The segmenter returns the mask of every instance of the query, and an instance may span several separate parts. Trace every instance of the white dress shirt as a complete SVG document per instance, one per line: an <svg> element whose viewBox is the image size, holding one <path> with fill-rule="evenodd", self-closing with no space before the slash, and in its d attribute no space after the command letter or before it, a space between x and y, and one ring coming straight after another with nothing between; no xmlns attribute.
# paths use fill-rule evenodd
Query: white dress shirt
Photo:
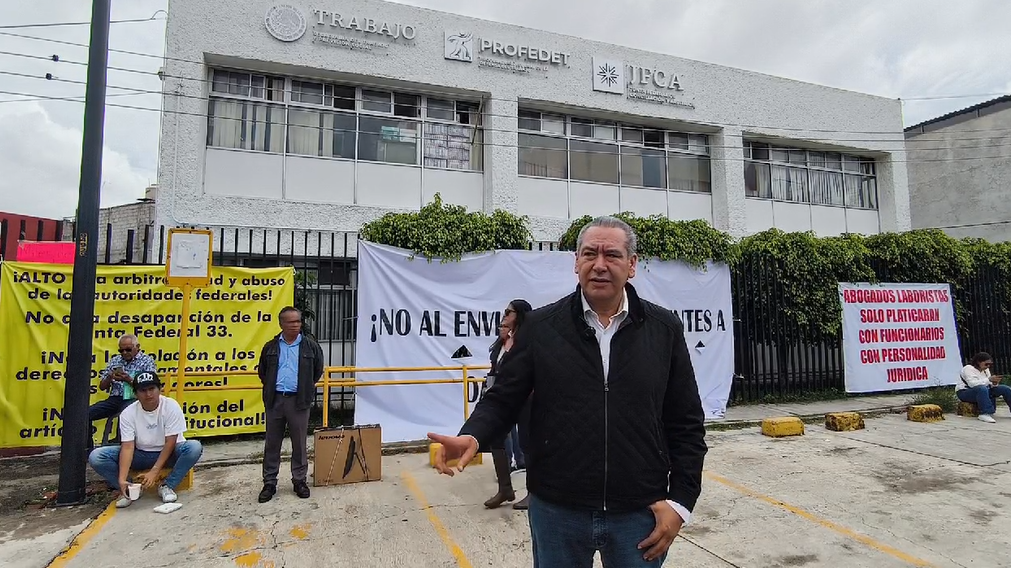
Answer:
<svg viewBox="0 0 1011 568"><path fill-rule="evenodd" d="M609 318L608 325L604 326L600 321L598 314L592 310L585 296L581 294L584 317L587 323L594 331L599 345L605 379L608 378L611 344L614 335L628 315L628 304L627 293L623 293L622 303L617 313ZM666 501L677 513L687 525L691 514L683 505L671 500Z"/></svg>

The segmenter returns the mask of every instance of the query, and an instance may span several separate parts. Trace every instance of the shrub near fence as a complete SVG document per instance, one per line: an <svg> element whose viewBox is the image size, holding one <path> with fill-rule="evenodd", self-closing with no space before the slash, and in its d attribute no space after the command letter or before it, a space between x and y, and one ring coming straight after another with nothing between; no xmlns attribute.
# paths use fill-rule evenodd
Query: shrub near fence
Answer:
<svg viewBox="0 0 1011 568"><path fill-rule="evenodd" d="M639 256L683 261L696 266L707 257L731 264L735 330L735 375L731 395L732 404L845 391L841 330L841 306L838 299L838 282L949 283L952 288L963 360L982 350L992 353L999 367L1011 358L1011 243L994 244L978 239L955 239L938 230L919 230L895 234L818 237L811 232L787 233L775 228L735 241L700 221L673 221L660 217L639 218L627 213L620 215L645 237L639 241ZM575 221L561 240L561 247L571 251L580 228L591 219L587 217Z"/></svg>
<svg viewBox="0 0 1011 568"><path fill-rule="evenodd" d="M787 233L774 229L736 240L701 221L674 221L661 217L642 217L619 213L638 232L640 256L683 261L696 267L709 260L729 263L732 269L735 346L735 375L730 402L736 404L844 391L844 368L841 349L841 311L837 289L839 281L946 282L952 286L963 359L981 350L990 352L1000 368L1011 358L1011 243L992 244L978 239L954 239L938 230L925 230L870 236L817 237L812 233ZM357 290L355 248L358 233L221 228L215 230L215 263L250 266L294 266L298 274L295 300L308 311L307 329L323 342L331 365L353 365ZM452 259L466 253L486 250L528 248L574 250L577 233L590 218L577 219L556 242L532 243L525 218L499 211L489 214L469 212L437 200L416 213L389 214L362 227L361 235L368 240L411 250L421 257ZM137 257L99 260L114 263L160 263L164 257L166 227L147 227L138 235L143 253ZM337 406L347 406L353 400L351 391L338 394ZM109 226L105 238L112 238L114 228Z"/></svg>

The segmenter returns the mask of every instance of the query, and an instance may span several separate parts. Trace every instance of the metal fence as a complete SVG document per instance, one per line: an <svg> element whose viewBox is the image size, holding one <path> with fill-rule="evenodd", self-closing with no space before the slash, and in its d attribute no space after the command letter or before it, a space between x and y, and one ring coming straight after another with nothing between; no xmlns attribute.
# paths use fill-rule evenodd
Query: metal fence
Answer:
<svg viewBox="0 0 1011 568"><path fill-rule="evenodd" d="M782 283L776 280L774 268L764 264L743 262L734 268L732 279L735 325L735 374L731 396L731 403L756 402L771 397L786 397L828 390L845 391L844 366L841 336L827 337L812 328L802 328L786 316ZM1006 282L996 269L986 268L974 273L963 281L950 283L957 309L959 347L964 362L980 351L990 352L998 366L1007 365L1011 357L1011 306L1008 301L1011 282ZM892 282L885 269L875 268L877 278L882 282ZM749 301L749 295L766 294L766 302Z"/></svg>
<svg viewBox="0 0 1011 568"><path fill-rule="evenodd" d="M841 339L821 337L810 329L799 330L784 316L782 287L768 266L742 263L732 271L735 347L735 375L729 402L737 404L828 390L844 391L844 368ZM216 228L214 264L224 266L264 267L293 266L296 274L295 305L304 310L307 330L318 340L330 366L354 366L357 310L357 233L345 232L324 232L292 230ZM960 307L959 336L963 360L982 350L990 352L999 364L1011 358L1011 306L1007 303L1009 282L1004 282L995 270L982 270L963 282L951 284ZM113 255L111 246L104 246L103 264L163 264L166 255L167 227L147 227L141 230L127 229L127 244L121 256ZM353 404L353 391L336 389L331 402L345 409ZM8 238L36 239L30 230L13 235L6 227L0 227L0 251ZM112 225L105 226L103 237L107 245L120 236ZM557 250L557 242L533 242L530 249ZM767 294L765 302L744 301L753 294Z"/></svg>
<svg viewBox="0 0 1011 568"><path fill-rule="evenodd" d="M46 222L41 219L34 223L30 223L23 219L17 224L11 223L6 219L0 219L0 260L2 260L9 243L15 244L20 241L37 241L50 240L45 238L45 232ZM64 222L62 221L56 221L55 235L62 235Z"/></svg>

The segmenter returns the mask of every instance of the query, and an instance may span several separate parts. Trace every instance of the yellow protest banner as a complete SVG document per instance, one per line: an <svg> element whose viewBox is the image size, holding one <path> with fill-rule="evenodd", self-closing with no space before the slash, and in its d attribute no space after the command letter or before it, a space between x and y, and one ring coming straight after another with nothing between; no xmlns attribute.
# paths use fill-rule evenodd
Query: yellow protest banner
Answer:
<svg viewBox="0 0 1011 568"><path fill-rule="evenodd" d="M72 265L5 262L0 265L0 448L59 445L63 424L62 415L73 269ZM221 372L215 377L186 377L186 389L202 385L235 386L261 384L255 375L229 375L237 371L255 371L261 346L278 333L277 313L294 300L293 268L252 269L233 267L214 267L210 286L193 291L185 372ZM92 405L110 395L99 389L100 373L117 353L119 337L128 334L136 335L143 353L153 358L160 376L176 372L180 363L178 350L182 291L164 285L165 266L99 266L97 269L91 395ZM187 391L184 406L188 423L187 437L264 432L264 411L260 390ZM92 423L92 434L99 443L105 420Z"/></svg>

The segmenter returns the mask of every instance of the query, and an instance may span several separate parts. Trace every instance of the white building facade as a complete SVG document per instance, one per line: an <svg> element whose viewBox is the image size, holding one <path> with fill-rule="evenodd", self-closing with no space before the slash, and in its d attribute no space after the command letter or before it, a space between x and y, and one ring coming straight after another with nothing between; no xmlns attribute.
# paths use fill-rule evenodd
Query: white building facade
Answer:
<svg viewBox="0 0 1011 568"><path fill-rule="evenodd" d="M169 0L156 222L160 224L351 231L389 211L417 210L439 193L445 201L488 212L501 209L529 217L535 240L557 240L575 217L621 212L703 220L738 237L774 227L827 235L909 230L910 218L900 102L659 54L377 0L217 0Z"/></svg>

